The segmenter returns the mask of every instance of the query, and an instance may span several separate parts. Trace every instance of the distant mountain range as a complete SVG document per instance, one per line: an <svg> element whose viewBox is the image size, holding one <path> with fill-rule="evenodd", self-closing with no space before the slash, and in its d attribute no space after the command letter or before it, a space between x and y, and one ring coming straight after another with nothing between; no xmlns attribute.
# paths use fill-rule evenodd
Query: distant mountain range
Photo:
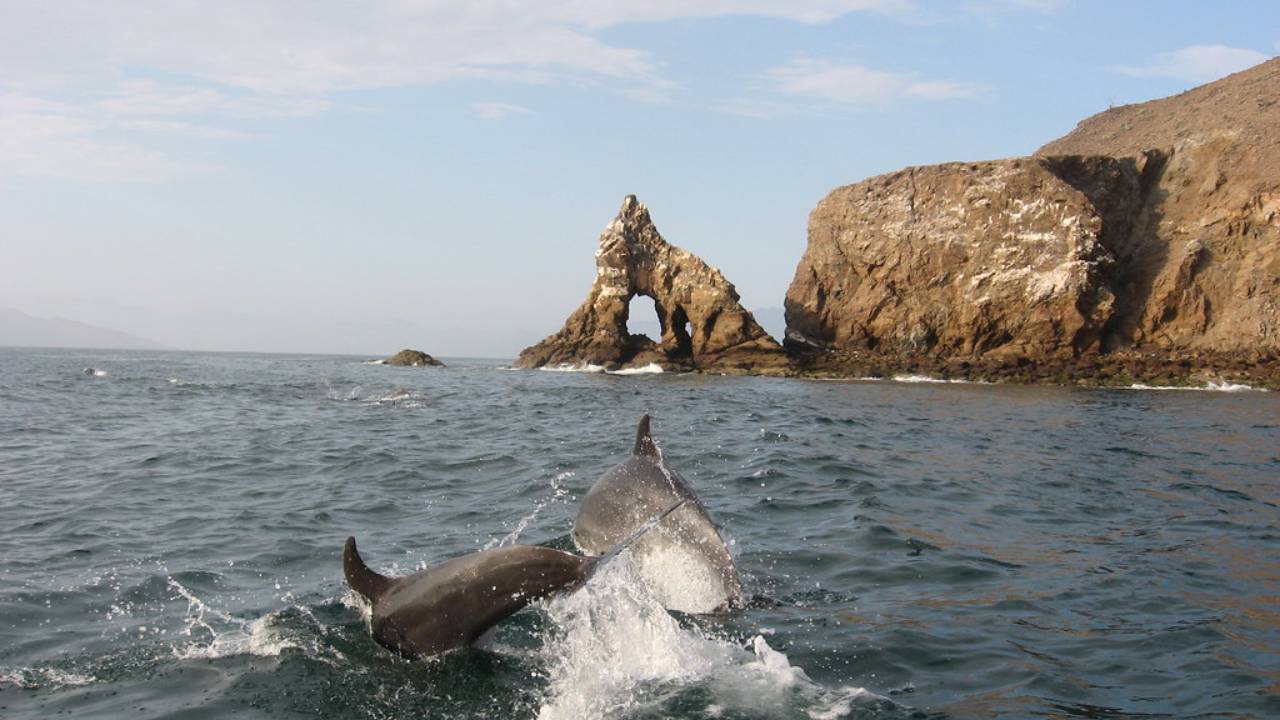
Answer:
<svg viewBox="0 0 1280 720"><path fill-rule="evenodd" d="M14 308L0 308L0 346L67 347L125 349L167 349L162 344L121 331L62 318L45 318L32 316Z"/></svg>

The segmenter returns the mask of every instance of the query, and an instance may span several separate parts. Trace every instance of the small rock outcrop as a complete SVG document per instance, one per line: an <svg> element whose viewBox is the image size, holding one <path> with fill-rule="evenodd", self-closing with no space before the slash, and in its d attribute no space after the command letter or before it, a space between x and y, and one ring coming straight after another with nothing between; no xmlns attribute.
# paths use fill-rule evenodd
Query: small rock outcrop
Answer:
<svg viewBox="0 0 1280 720"><path fill-rule="evenodd" d="M411 367L443 367L444 363L421 351L412 349L405 349L382 361L384 365Z"/></svg>
<svg viewBox="0 0 1280 720"><path fill-rule="evenodd" d="M1280 58L1173 97L1101 112L1029 158L911 168L833 190L809 216L809 243L786 296L787 346L803 369L839 373L919 371L972 377L1101 381L1125 378L1179 382L1216 375L1271 386L1280 385Z"/></svg>
<svg viewBox="0 0 1280 720"><path fill-rule="evenodd" d="M665 369L773 374L786 372L789 363L780 345L761 328L749 311L741 306L735 287L717 270L694 255L667 242L656 229L645 206L633 196L627 196L617 216L602 232L596 254L597 275L587 296L558 332L522 352L514 365L526 368L595 365L611 369L657 364ZM656 341L644 335L631 335L627 329L630 302L637 294L653 298L662 334Z"/></svg>

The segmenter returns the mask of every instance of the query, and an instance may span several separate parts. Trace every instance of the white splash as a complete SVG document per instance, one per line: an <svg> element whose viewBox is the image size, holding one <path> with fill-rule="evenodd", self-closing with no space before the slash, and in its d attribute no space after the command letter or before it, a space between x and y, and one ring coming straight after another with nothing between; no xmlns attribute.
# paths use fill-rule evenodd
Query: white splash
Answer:
<svg viewBox="0 0 1280 720"><path fill-rule="evenodd" d="M1163 391L1205 391L1235 393L1240 392L1269 392L1264 388L1258 388L1245 384L1240 384L1223 381L1210 381L1202 386L1156 386L1139 383L1121 389Z"/></svg>
<svg viewBox="0 0 1280 720"><path fill-rule="evenodd" d="M539 370L547 372L570 372L593 373L604 373L606 370L604 366L596 365L589 363L582 363L574 364L564 363L556 365L539 367Z"/></svg>
<svg viewBox="0 0 1280 720"><path fill-rule="evenodd" d="M547 667L548 686L537 716L542 720L614 717L636 711L658 711L664 702L689 686L697 685L710 691L715 700L708 713L747 712L786 716L799 706L815 719L837 718L846 714L854 699L871 693L853 687L833 693L815 684L783 654L772 649L761 635L751 639L748 647L712 636L696 628L681 626L648 591L626 551L600 570L580 591L549 600L543 605L555 625L553 636L540 650Z"/></svg>
<svg viewBox="0 0 1280 720"><path fill-rule="evenodd" d="M174 646L173 655L182 660L199 659L213 659L241 655L252 655L264 657L278 657L284 649L306 649L293 639L287 638L271 627L271 622L277 614L273 613L230 628L214 635L208 642L198 641L182 647Z"/></svg>
<svg viewBox="0 0 1280 720"><path fill-rule="evenodd" d="M916 374L900 374L892 377L891 379L896 382L907 383L928 383L951 384L983 384L972 381L957 379L951 379L937 378L929 376Z"/></svg>
<svg viewBox="0 0 1280 720"><path fill-rule="evenodd" d="M369 405L388 405L408 409L422 408L427 398L420 393L405 389L396 389L389 393L371 396L364 402Z"/></svg>
<svg viewBox="0 0 1280 720"><path fill-rule="evenodd" d="M309 647L284 635L271 625L280 614L275 612L252 620L237 618L210 607L181 583L170 577L169 586L188 602L188 610L180 636L192 639L188 644L173 646L172 654L179 659L213 659L245 654L266 657L279 656L285 649L300 649L315 655L323 654L316 640Z"/></svg>
<svg viewBox="0 0 1280 720"><path fill-rule="evenodd" d="M650 363L644 366L632 368L625 368L607 372L613 375L627 375L650 374L660 374L665 371L658 363Z"/></svg>
<svg viewBox="0 0 1280 720"><path fill-rule="evenodd" d="M555 502L563 498L569 490L563 486L562 482L576 474L572 471L558 473L550 482L551 494L536 501L530 511L518 521L513 530L500 539L492 538L483 546L482 550L488 550L496 547L509 545L515 542L520 535L548 504Z"/></svg>
<svg viewBox="0 0 1280 720"><path fill-rule="evenodd" d="M665 528L658 527L637 542L633 549L633 563L639 575L657 601L664 607L687 613L709 613L717 609L725 601L725 583L717 569L687 541L667 536Z"/></svg>
<svg viewBox="0 0 1280 720"><path fill-rule="evenodd" d="M26 689L35 689L55 687L70 687L87 685L97 681L96 677L52 668L8 668L0 667L0 687L7 684Z"/></svg>

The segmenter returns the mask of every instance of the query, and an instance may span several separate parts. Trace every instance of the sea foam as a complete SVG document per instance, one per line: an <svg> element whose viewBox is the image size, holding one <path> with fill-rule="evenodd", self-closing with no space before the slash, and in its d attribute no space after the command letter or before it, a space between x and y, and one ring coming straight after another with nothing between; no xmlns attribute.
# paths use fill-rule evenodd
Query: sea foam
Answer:
<svg viewBox="0 0 1280 720"><path fill-rule="evenodd" d="M660 711L666 702L692 686L709 692L713 700L707 711L711 715L746 712L788 715L800 707L810 718L839 718L849 713L855 699L875 696L860 688L845 688L832 692L816 684L784 654L770 647L762 635L753 636L745 646L681 623L671 616L649 589L631 559L628 550L600 570L581 590L543 602L555 628L540 652L547 669L548 685L538 711L539 720L562 720Z"/></svg>
<svg viewBox="0 0 1280 720"><path fill-rule="evenodd" d="M1138 390L1171 391L1204 391L1233 393L1242 392L1267 392L1266 388L1258 388L1245 384L1232 383L1224 381L1210 381L1202 386L1156 386L1138 383L1128 386L1123 389Z"/></svg>

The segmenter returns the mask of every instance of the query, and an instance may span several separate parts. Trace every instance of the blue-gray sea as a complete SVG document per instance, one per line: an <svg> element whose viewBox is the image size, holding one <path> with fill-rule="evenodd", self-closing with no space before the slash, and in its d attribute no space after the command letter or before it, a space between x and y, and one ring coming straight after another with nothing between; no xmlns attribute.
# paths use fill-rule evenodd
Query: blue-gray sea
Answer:
<svg viewBox="0 0 1280 720"><path fill-rule="evenodd" d="M1063 388L880 381L828 381L659 374L625 375L509 370L501 360L454 360L444 369L394 368L351 357L0 349L0 716L7 718L707 718L1280 717L1280 397L1276 393ZM403 574L466 552L511 542L567 547L577 502L602 472L628 455L638 417L647 412L668 463L691 483L732 544L753 606L729 616L677 616L662 610L622 556L580 590L524 609L471 648L428 661L402 661L376 644L341 575L343 539L354 534L371 566Z"/></svg>

